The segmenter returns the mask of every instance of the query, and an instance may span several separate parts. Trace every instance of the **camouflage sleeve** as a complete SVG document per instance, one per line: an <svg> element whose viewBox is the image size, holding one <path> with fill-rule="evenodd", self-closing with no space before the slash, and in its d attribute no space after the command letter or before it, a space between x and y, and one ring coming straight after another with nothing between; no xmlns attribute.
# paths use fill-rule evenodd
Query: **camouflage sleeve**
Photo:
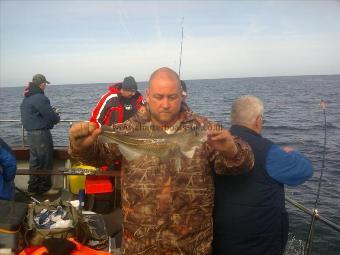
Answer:
<svg viewBox="0 0 340 255"><path fill-rule="evenodd" d="M92 147L82 151L78 151L74 149L74 148L71 142L68 151L72 159L78 162L96 167L100 167L104 165L114 165L114 162L122 156L118 148L115 144L102 143L97 140ZM133 117L128 120L122 123L117 123L112 125L111 127L115 132L125 134L131 132L139 127L137 122L131 120L135 117Z"/></svg>
<svg viewBox="0 0 340 255"><path fill-rule="evenodd" d="M93 166L96 167L100 167L104 165L114 165L114 161L120 157L121 155L117 147L113 144L109 144L103 143L96 141L94 145L91 147L85 150L81 151L75 150L71 142L69 148L68 152L72 159L80 163Z"/></svg>
<svg viewBox="0 0 340 255"><path fill-rule="evenodd" d="M238 150L237 154L232 158L228 157L222 153L212 149L208 144L210 152L211 150L210 157L210 162L212 162L214 167L214 171L218 174L225 175L236 175L248 172L253 168L254 164L254 156L252 151L249 145L238 137L234 137L234 140L237 146Z"/></svg>

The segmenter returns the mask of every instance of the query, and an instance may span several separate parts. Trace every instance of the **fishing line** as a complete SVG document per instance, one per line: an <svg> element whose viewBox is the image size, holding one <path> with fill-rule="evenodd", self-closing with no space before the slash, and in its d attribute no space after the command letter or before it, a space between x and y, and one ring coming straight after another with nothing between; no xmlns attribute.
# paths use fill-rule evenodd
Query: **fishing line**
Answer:
<svg viewBox="0 0 340 255"><path fill-rule="evenodd" d="M324 119L324 135L323 152L323 156L322 160L321 171L318 183L317 196L314 205L313 211L313 215L311 220L309 232L308 237L306 241L304 252L304 255L309 255L311 254L312 246L312 242L314 231L314 226L316 218L318 214L317 208L319 203L321 187L323 174L325 166L326 147L327 139L327 131L326 110L326 105L325 101L321 100L320 103L320 107L323 111Z"/></svg>
<svg viewBox="0 0 340 255"><path fill-rule="evenodd" d="M182 57L182 51L183 41L184 29L183 25L184 21L184 17L182 17L182 21L181 26L182 26L181 39L180 55L179 68L179 73L178 71L179 79L181 75L181 71Z"/></svg>

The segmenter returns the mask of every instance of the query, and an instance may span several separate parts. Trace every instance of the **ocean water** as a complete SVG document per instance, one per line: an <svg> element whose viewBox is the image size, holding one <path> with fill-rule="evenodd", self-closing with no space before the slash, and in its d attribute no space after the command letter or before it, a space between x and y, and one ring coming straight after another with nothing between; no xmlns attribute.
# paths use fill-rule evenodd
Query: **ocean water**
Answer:
<svg viewBox="0 0 340 255"><path fill-rule="evenodd" d="M281 146L292 146L308 156L313 163L314 175L309 181L297 187L286 187L286 194L312 210L314 204L322 162L324 138L324 115L319 105L322 98L326 103L327 133L326 160L318 210L320 214L340 225L340 81L340 75L328 75L326 76L308 76L245 78L198 80L186 81L188 89L188 104L194 111L222 124L227 128L229 124L229 114L232 101L241 95L250 94L260 97L265 102L265 124L263 135ZM49 85L45 91L52 104L58 108L63 120L87 120L92 109L102 94L106 92L109 84L71 84L69 85ZM301 254L308 232L310 220L310 216L303 214L286 203L290 219L290 236L287 254ZM312 254L319 254L336 255L340 254L340 233L317 221ZM20 114L19 107L23 97L22 95L23 87L15 87L11 88L0 88L0 120L13 119L20 120ZM21 145L21 124L13 122L8 123L0 122L0 132L2 138L11 145ZM55 145L67 145L67 133L69 124L65 122L57 125L52 132ZM144 91L147 83L139 83L140 90Z"/></svg>

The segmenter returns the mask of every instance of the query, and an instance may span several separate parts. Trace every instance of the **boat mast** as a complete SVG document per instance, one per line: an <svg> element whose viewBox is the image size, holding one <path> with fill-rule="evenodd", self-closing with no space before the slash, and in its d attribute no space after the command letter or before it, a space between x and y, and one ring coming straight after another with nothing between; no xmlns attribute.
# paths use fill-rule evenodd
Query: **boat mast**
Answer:
<svg viewBox="0 0 340 255"><path fill-rule="evenodd" d="M182 17L182 24L181 37L181 41L180 54L179 69L178 73L179 75L179 79L181 75L181 71L182 57L182 51L183 41L184 29L183 27L184 17Z"/></svg>

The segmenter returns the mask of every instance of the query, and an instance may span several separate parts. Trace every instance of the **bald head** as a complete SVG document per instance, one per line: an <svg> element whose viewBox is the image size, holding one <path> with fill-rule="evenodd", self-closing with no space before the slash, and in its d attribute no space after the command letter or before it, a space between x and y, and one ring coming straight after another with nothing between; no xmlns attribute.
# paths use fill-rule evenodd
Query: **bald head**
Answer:
<svg viewBox="0 0 340 255"><path fill-rule="evenodd" d="M263 116L263 111L264 109L262 101L258 98L254 96L248 95L244 95L246 96L242 96L233 102L231 112L231 124L234 125L241 125L246 126L250 128L254 125L257 120L259 116Z"/></svg>
<svg viewBox="0 0 340 255"><path fill-rule="evenodd" d="M149 84L148 88L146 92L146 99L148 103L151 115L151 119L153 123L159 126L165 125L170 126L178 119L182 101L183 100L182 95L181 83L179 78L176 72L171 69L166 67L163 67L153 72L149 80Z"/></svg>
<svg viewBox="0 0 340 255"><path fill-rule="evenodd" d="M149 84L148 88L150 89L156 84L160 85L166 82L171 82L176 86L177 86L180 91L181 87L180 79L177 73L173 70L167 67L163 67L154 71L151 75L149 80Z"/></svg>

